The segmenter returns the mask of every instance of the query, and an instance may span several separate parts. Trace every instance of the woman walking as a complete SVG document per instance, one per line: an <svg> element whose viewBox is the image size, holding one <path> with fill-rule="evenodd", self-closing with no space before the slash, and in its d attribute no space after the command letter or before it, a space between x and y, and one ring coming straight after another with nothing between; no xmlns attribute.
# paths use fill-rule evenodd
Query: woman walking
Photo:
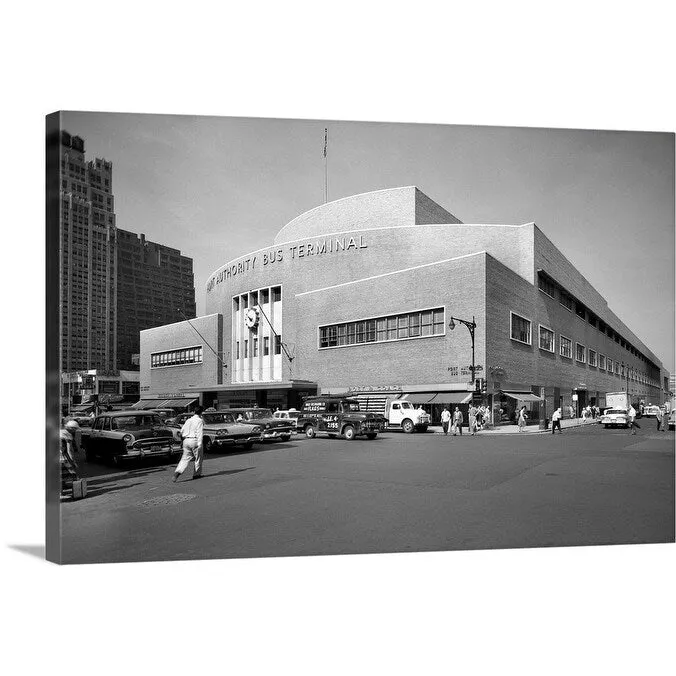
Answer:
<svg viewBox="0 0 676 676"><path fill-rule="evenodd" d="M528 417L526 411L526 407L522 406L519 412L518 417L518 422L519 432L524 432L526 427L526 421Z"/></svg>

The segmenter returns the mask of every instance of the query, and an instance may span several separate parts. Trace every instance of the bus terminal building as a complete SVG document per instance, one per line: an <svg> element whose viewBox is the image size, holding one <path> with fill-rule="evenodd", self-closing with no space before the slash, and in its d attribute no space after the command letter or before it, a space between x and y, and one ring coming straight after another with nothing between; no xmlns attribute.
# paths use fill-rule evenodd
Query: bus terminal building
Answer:
<svg viewBox="0 0 676 676"><path fill-rule="evenodd" d="M293 219L265 247L224 263L207 281L205 316L140 332L141 405L149 408L167 400L218 407L258 405L274 408L300 407L305 396L321 393L352 393L376 411L388 396L403 397L428 409L436 422L443 407L465 406L475 396L491 407L495 421L508 419L522 403L536 415L549 417L557 406L580 408L588 404L605 406L605 393L628 390L633 400L657 403L665 398L669 375L649 348L613 312L602 297L533 222L521 225L465 224L413 186L361 194L326 203ZM470 334L460 322L450 330L451 317L475 321L475 381L471 378L472 346Z"/></svg>

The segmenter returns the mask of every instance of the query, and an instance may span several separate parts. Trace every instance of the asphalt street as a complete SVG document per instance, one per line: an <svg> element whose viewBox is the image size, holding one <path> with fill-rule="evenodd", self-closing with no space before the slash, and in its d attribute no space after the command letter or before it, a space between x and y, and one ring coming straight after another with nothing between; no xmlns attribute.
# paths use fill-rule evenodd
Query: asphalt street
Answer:
<svg viewBox="0 0 676 676"><path fill-rule="evenodd" d="M176 462L155 459L121 469L82 462L89 488L87 499L62 501L62 542L64 563L77 563L478 549L609 544L674 542L674 432L658 433L648 421L635 437L622 430L604 430L599 424L567 430L562 434L460 436L385 434L372 441L296 437L291 442L256 445L253 450L207 456L203 478L192 482L190 468L179 483L170 482Z"/></svg>

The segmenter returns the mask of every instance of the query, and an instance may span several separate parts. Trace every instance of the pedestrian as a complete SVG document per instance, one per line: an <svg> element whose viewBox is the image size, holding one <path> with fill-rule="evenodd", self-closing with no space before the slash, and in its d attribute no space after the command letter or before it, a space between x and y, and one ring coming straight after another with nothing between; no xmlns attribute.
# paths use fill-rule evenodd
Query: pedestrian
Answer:
<svg viewBox="0 0 676 676"><path fill-rule="evenodd" d="M476 423L477 431L481 430L483 428L484 418L484 410L483 406L479 406L477 409L476 418Z"/></svg>
<svg viewBox="0 0 676 676"><path fill-rule="evenodd" d="M472 404L469 409L468 414L468 424L470 433L473 437L476 433L477 427L477 411L476 407Z"/></svg>
<svg viewBox="0 0 676 676"><path fill-rule="evenodd" d="M193 479L199 479L202 475L203 453L203 433L204 423L202 418L203 406L197 406L194 411L194 415L186 420L180 431L182 442L183 454L175 470L173 480L175 483L188 466L191 461L194 461L194 466Z"/></svg>
<svg viewBox="0 0 676 676"><path fill-rule="evenodd" d="M661 407L658 406L657 408L656 417L657 431L661 431L662 423L662 412Z"/></svg>
<svg viewBox="0 0 676 676"><path fill-rule="evenodd" d="M528 417L525 406L522 406L519 411L517 424L518 422L519 432L525 432L526 424Z"/></svg>
<svg viewBox="0 0 676 676"><path fill-rule="evenodd" d="M561 418L562 414L560 406L552 415L552 434L554 434L556 429L558 428L560 434L562 433L561 424Z"/></svg>
<svg viewBox="0 0 676 676"><path fill-rule="evenodd" d="M662 409L662 431L664 432L668 431L668 421L670 410L670 402L666 401Z"/></svg>
<svg viewBox="0 0 676 676"><path fill-rule="evenodd" d="M457 431L462 436L462 431L463 415L458 406L456 406L453 416L453 436L455 436Z"/></svg>
<svg viewBox="0 0 676 676"><path fill-rule="evenodd" d="M636 415L636 409L630 403L630 407L628 412L629 426L632 435L635 435L636 433L635 429L638 428L640 429L640 425L635 421Z"/></svg>
<svg viewBox="0 0 676 676"><path fill-rule="evenodd" d="M75 454L79 449L79 424L74 420L70 420L66 422L64 429L60 429L60 453L61 475L61 492L63 493L65 489L72 487L73 482L79 480L78 465L75 459Z"/></svg>
<svg viewBox="0 0 676 676"><path fill-rule="evenodd" d="M447 407L445 407L441 415L442 428L445 436L448 434L449 424L451 420L451 414Z"/></svg>

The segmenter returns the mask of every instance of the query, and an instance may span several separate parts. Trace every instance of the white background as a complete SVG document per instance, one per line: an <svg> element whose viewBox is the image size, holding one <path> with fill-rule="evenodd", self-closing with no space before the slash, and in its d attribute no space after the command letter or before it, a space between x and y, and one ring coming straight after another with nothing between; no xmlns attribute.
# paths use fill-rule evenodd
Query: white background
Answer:
<svg viewBox="0 0 676 676"><path fill-rule="evenodd" d="M2 517L4 546L0 551L3 572L2 607L5 673L219 673L413 673L624 674L673 672L675 545L144 564L56 567L15 548L43 543L44 231L44 115L58 109L674 131L673 9L663 2L613 3L596 10L594 3L463 3L463 10L432 2L259 3L230 7L225 3L145 3L59 2L40 7L15 4L3 10L3 141L2 179L3 265L2 394L3 428Z"/></svg>

